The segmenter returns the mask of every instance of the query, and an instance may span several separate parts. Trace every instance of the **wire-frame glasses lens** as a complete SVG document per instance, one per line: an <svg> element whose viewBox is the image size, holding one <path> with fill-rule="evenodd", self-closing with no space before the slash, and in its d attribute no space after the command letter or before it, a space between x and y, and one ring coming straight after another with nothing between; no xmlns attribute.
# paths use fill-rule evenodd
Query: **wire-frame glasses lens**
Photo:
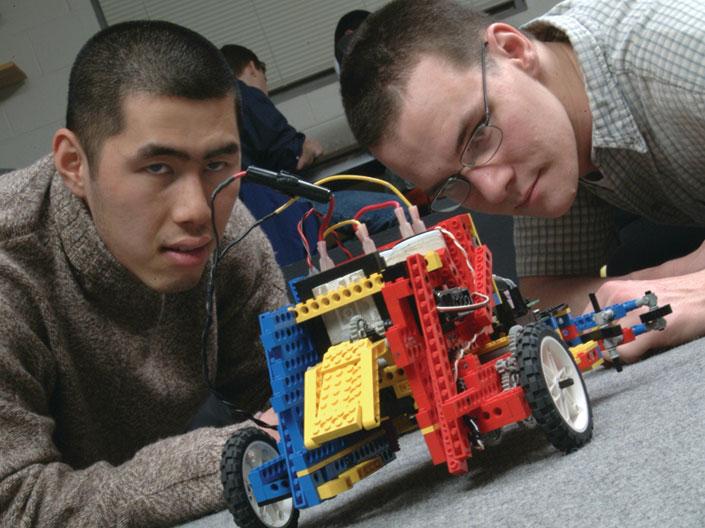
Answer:
<svg viewBox="0 0 705 528"><path fill-rule="evenodd" d="M502 142L503 135L500 129L492 125L483 125L477 128L468 142L464 150L461 158L461 162L464 167L473 168L487 164L494 156L498 150Z"/></svg>
<svg viewBox="0 0 705 528"><path fill-rule="evenodd" d="M433 197L431 205L431 209L436 212L450 212L456 209L466 201L470 191L470 182L459 176L453 176L446 181L441 188L437 191Z"/></svg>

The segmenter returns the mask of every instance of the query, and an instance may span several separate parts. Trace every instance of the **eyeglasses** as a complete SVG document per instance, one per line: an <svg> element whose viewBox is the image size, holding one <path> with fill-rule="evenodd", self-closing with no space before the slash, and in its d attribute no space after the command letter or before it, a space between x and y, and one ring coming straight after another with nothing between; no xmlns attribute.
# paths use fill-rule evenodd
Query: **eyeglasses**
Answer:
<svg viewBox="0 0 705 528"><path fill-rule="evenodd" d="M488 103L486 81L486 49L487 43L482 43L481 54L482 84L484 108L484 118L477 126L471 135L461 154L460 161L462 167L472 169L489 163L500 147L503 136L501 129L490 124L491 116ZM466 201L471 189L471 183L459 175L453 175L443 182L438 189L432 195L431 209L437 212L449 212L456 209Z"/></svg>

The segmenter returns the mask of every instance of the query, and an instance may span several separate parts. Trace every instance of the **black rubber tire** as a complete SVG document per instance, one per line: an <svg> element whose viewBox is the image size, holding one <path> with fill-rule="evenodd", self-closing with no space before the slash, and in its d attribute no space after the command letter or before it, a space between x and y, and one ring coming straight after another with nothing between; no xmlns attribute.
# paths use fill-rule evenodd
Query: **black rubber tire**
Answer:
<svg viewBox="0 0 705 528"><path fill-rule="evenodd" d="M269 445L277 452L276 443L272 437L260 429L252 427L237 430L225 443L222 454L220 469L225 501L238 527L243 528L272 528L276 525L269 524L262 520L251 504L247 492L247 484L244 480L243 470L244 458L249 448L256 442L263 442ZM290 519L284 524L276 524L277 527L286 528L296 528L298 525L299 511L292 507Z"/></svg>
<svg viewBox="0 0 705 528"><path fill-rule="evenodd" d="M519 382L524 390L526 399L532 410L532 415L539 426L547 436L550 443L558 449L567 453L574 451L591 440L593 428L593 420L591 407L588 394L582 377L567 346L556 332L544 323L531 323L522 328L517 336L516 345L516 355L519 367ZM584 394L588 413L586 426L581 430L575 428L563 418L551 395L544 375L540 352L542 344L546 338L551 338L558 342L574 368L572 384L577 386Z"/></svg>

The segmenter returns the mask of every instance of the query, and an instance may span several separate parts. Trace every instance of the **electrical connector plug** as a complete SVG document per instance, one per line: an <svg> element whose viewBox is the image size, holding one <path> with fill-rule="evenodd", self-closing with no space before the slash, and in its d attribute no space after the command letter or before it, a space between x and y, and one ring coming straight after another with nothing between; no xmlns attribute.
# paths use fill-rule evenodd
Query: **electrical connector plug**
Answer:
<svg viewBox="0 0 705 528"><path fill-rule="evenodd" d="M319 256L319 265L320 271L324 271L330 269L332 269L335 265L333 261L329 256L327 252L326 241L324 240L319 240L317 243L317 248Z"/></svg>
<svg viewBox="0 0 705 528"><path fill-rule="evenodd" d="M414 234L411 224L407 220L402 207L394 207L394 213L398 221L401 237L403 239L410 237Z"/></svg>
<svg viewBox="0 0 705 528"><path fill-rule="evenodd" d="M366 255L378 251L374 242L369 236L367 228L364 223L360 223L355 229L355 234L362 244L363 251Z"/></svg>
<svg viewBox="0 0 705 528"><path fill-rule="evenodd" d="M417 205L413 205L408 208L412 221L411 223L413 231L416 234L422 233L426 231L426 227L423 221L421 220Z"/></svg>

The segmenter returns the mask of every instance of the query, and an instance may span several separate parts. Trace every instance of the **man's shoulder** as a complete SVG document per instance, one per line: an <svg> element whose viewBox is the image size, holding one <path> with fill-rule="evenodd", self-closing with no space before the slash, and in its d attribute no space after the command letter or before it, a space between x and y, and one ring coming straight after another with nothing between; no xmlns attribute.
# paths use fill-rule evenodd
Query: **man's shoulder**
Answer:
<svg viewBox="0 0 705 528"><path fill-rule="evenodd" d="M259 89L253 86L251 86L242 81L238 79L236 82L242 98L253 99L260 101L265 101L271 104L271 99L263 92Z"/></svg>
<svg viewBox="0 0 705 528"><path fill-rule="evenodd" d="M619 67L631 69L638 66L644 69L643 57L652 57L665 47L668 51L661 51L664 61L670 59L673 52L679 54L686 49L695 49L705 45L702 39L702 22L705 17L705 2L688 2L678 6L663 0L644 0L637 2L630 0L573 0L561 2L545 13L523 25L523 28L542 40L559 40L568 38L575 48L576 42L588 39L594 44L605 48L603 52L612 61L621 58L618 62Z"/></svg>
<svg viewBox="0 0 705 528"><path fill-rule="evenodd" d="M0 244L34 233L39 225L48 201L49 191L55 172L52 155L48 155L29 166L0 176Z"/></svg>
<svg viewBox="0 0 705 528"><path fill-rule="evenodd" d="M261 119L264 116L276 115L278 117L282 115L268 96L258 88L249 85L239 80L237 82L239 88L243 114L246 117L257 117Z"/></svg>

